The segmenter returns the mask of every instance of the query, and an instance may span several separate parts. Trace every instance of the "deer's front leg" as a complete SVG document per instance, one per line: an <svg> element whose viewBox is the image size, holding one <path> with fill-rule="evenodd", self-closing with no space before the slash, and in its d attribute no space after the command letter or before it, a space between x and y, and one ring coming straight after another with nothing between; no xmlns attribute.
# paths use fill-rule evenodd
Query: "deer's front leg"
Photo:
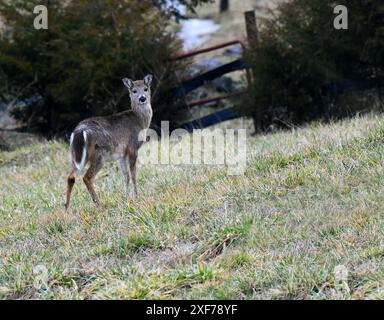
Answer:
<svg viewBox="0 0 384 320"><path fill-rule="evenodd" d="M136 197L137 195L136 178L136 165L137 155L137 151L135 151L135 152L129 155L130 169L130 174L132 179L134 196Z"/></svg>
<svg viewBox="0 0 384 320"><path fill-rule="evenodd" d="M124 157L120 159L120 168L123 175L126 191L127 197L129 194L129 187L130 179L129 172L127 166L127 159L128 158Z"/></svg>

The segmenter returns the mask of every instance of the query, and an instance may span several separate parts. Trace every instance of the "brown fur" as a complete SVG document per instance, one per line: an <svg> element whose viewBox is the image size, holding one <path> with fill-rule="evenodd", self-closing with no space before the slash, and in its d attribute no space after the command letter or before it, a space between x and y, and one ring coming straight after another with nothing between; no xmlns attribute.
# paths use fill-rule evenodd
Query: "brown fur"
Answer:
<svg viewBox="0 0 384 320"><path fill-rule="evenodd" d="M89 167L84 176L83 180L94 202L99 205L99 201L93 186L93 181L96 175L100 170L105 162L115 160L119 160L126 187L128 192L130 176L132 181L134 194L137 195L136 178L136 163L138 155L138 151L144 141L138 137L141 133L145 138L145 130L148 129L152 118L152 111L150 97L150 84L153 76L146 76L144 80L134 81L127 79L123 79L124 84L129 89L132 109L112 115L103 117L94 117L81 121L74 130L72 134L71 146L72 162L72 170L67 179L67 195L65 209L69 207L72 189L75 183L76 176L78 172L78 167L83 155L83 150L86 149L85 160L85 164L90 163ZM127 169L127 162L129 162L129 167L130 175ZM86 139L84 139L83 132L86 131ZM145 98L145 102L139 100Z"/></svg>

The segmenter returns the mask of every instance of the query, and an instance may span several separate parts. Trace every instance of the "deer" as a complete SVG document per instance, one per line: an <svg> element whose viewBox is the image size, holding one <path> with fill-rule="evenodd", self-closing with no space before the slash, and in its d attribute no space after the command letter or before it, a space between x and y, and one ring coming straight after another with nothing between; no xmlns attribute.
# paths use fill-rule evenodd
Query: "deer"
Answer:
<svg viewBox="0 0 384 320"><path fill-rule="evenodd" d="M119 161L121 172L124 178L124 182L127 194L129 195L129 191L130 177L132 181L134 198L137 196L136 173L136 164L138 156L138 151L145 141L146 132L150 125L152 119L151 94L151 89L152 75L146 75L143 80L138 80L134 81L128 78L123 78L122 81L129 93L131 102L131 108L122 112L106 116L92 117L81 121L75 128L71 134L70 139L70 151L72 168L70 173L67 178L67 190L66 195L65 212L69 208L72 190L76 180L88 162L89 166L83 178L83 181L94 203L99 206L100 202L93 186L93 181L105 162L115 161ZM127 165L129 162L129 173Z"/></svg>

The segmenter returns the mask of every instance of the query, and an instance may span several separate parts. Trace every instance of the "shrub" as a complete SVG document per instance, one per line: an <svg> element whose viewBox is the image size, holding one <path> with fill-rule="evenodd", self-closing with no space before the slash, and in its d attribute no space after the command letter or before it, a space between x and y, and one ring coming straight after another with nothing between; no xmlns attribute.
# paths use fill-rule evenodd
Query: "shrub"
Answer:
<svg viewBox="0 0 384 320"><path fill-rule="evenodd" d="M103 115L123 110L130 106L129 98L120 80L126 76L135 79L141 78L148 73L154 74L155 78L153 91L154 124L159 123L161 119L175 120L175 109L177 105L168 93L178 82L176 74L184 72L186 66L178 62L170 62L169 58L180 48L180 42L168 29L170 13L166 14L157 8L163 1L141 0L80 0L72 1L50 0L49 5L49 30L34 30L33 25L33 8L39 1L24 0L12 1L0 0L0 15L5 23L6 29L0 36L0 99L13 104L12 112L15 116L26 123L30 129L37 130L49 135L67 131L80 120L91 115ZM200 1L192 1L191 7Z"/></svg>
<svg viewBox="0 0 384 320"><path fill-rule="evenodd" d="M372 109L374 104L363 103L362 99L351 99L351 93L340 95L333 94L332 89L347 87L351 84L362 87L372 82L382 84L384 76L384 27L383 23L384 5L378 0L358 0L340 1L336 3L346 5L349 12L349 30L336 30L333 25L334 17L333 8L336 4L330 0L290 0L279 5L276 14L261 23L259 44L251 47L248 51L246 58L253 69L254 81L248 96L239 107L239 111L255 119L259 130L265 130L271 127L288 126L314 120L344 117L363 109ZM360 98L364 95L359 93Z"/></svg>

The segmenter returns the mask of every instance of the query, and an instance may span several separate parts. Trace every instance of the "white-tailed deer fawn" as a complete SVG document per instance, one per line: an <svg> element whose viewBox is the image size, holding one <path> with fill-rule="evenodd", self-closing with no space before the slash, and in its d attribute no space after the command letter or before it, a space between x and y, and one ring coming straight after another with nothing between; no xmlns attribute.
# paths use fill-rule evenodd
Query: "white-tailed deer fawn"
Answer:
<svg viewBox="0 0 384 320"><path fill-rule="evenodd" d="M139 149L145 140L146 135L145 133L151 123L152 115L150 86L152 79L152 75L147 75L143 80L133 81L124 77L123 82L129 91L131 102L131 110L124 111L113 115L101 117L95 117L84 120L79 123L71 135L70 142L70 148L72 160L72 170L67 179L67 191L65 209L69 207L72 189L78 174L89 161L90 165L83 178L83 180L94 202L98 205L99 201L93 186L93 181L96 175L100 170L105 162L115 160L119 160L122 173L124 177L127 193L129 189L130 176L132 180L134 194L137 195L136 178L136 162ZM129 174L127 166L128 161L130 174Z"/></svg>

